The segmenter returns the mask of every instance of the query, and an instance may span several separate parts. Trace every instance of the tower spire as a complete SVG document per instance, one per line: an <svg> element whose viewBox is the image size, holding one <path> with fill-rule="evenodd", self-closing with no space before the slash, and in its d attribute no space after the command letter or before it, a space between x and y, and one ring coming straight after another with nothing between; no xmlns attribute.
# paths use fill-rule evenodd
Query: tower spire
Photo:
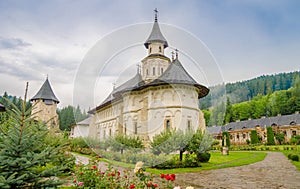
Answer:
<svg viewBox="0 0 300 189"><path fill-rule="evenodd" d="M158 12L157 8L154 9L155 15L155 22L157 22Z"/></svg>

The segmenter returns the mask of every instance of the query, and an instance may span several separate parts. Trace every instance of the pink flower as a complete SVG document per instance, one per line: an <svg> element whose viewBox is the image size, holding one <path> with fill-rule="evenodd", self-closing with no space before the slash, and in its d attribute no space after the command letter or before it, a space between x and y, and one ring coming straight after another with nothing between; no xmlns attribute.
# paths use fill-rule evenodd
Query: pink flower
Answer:
<svg viewBox="0 0 300 189"><path fill-rule="evenodd" d="M84 183L83 182L79 182L78 185L78 186L82 186Z"/></svg>

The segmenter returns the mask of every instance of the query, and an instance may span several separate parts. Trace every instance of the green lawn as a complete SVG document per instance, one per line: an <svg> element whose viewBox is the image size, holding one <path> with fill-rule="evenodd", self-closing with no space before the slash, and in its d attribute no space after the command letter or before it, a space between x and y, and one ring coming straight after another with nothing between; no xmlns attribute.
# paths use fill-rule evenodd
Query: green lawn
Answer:
<svg viewBox="0 0 300 189"><path fill-rule="evenodd" d="M168 169L162 170L160 169L146 168L146 171L150 173L157 174L164 173L168 174L175 173L196 172L203 170L207 170L224 168L231 167L246 165L261 161L265 158L266 154L265 152L230 152L229 156L224 156L219 152L211 152L211 157L208 163L202 163L202 167L192 168L188 168ZM109 160L107 161L111 163L114 165L131 168L134 168L134 165L121 162L113 161Z"/></svg>
<svg viewBox="0 0 300 189"><path fill-rule="evenodd" d="M296 154L300 155L300 152L298 151L285 151L281 152L287 157L288 157L288 154L293 153L291 154ZM300 161L294 161L290 160L292 164L296 166L296 167L300 172Z"/></svg>

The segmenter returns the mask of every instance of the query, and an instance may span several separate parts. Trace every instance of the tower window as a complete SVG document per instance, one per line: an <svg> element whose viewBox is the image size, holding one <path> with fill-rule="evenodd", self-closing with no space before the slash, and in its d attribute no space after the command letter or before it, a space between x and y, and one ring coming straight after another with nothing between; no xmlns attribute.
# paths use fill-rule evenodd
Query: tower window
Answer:
<svg viewBox="0 0 300 189"><path fill-rule="evenodd" d="M153 67L153 75L155 75L155 67Z"/></svg>
<svg viewBox="0 0 300 189"><path fill-rule="evenodd" d="M106 130L104 130L103 133L103 137L105 140L106 136Z"/></svg>
<svg viewBox="0 0 300 189"><path fill-rule="evenodd" d="M160 45L159 48L159 52L162 52L162 49Z"/></svg>
<svg viewBox="0 0 300 189"><path fill-rule="evenodd" d="M149 75L149 71L150 70L146 69L146 75Z"/></svg>
<svg viewBox="0 0 300 189"><path fill-rule="evenodd" d="M112 136L112 131L113 130L109 129L109 136Z"/></svg>
<svg viewBox="0 0 300 189"><path fill-rule="evenodd" d="M152 49L150 46L149 51L150 54L152 50Z"/></svg>
<svg viewBox="0 0 300 189"><path fill-rule="evenodd" d="M127 128L127 127L125 123L124 125L124 133L126 136Z"/></svg>
<svg viewBox="0 0 300 189"><path fill-rule="evenodd" d="M164 71L162 67L161 69L161 74L163 74L163 70Z"/></svg>
<svg viewBox="0 0 300 189"><path fill-rule="evenodd" d="M187 129L190 130L191 130L191 120L188 120L187 123Z"/></svg>
<svg viewBox="0 0 300 189"><path fill-rule="evenodd" d="M135 121L134 128L134 134L137 134L138 130L137 132L137 123Z"/></svg>

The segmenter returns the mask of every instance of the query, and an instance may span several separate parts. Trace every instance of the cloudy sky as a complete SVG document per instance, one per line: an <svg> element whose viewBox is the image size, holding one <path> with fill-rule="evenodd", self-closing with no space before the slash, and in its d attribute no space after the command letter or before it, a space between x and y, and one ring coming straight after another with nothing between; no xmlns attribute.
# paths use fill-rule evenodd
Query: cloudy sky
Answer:
<svg viewBox="0 0 300 189"><path fill-rule="evenodd" d="M10 94L22 97L25 86L25 81L29 81L29 96L32 97L38 90L48 75L54 91L61 102L60 107L73 103L74 89L74 83L80 67L88 52L102 39L121 28L136 24L153 23L153 9L158 7L160 23L174 26L183 29L204 43L210 51L218 64L218 68L224 82L232 82L249 79L265 74L272 74L282 72L287 72L299 70L300 46L300 0L200 0L178 1L174 0L154 1L139 0L123 1L88 0L84 1L76 0L27 0L21 1L15 0L1 0L0 5L0 95L6 91ZM134 61L145 56L146 50L137 45L127 51L127 55L132 53L134 58L128 56L123 56L123 60L118 64L125 69L129 69L128 61ZM113 79L109 79L103 76L99 78L103 86L93 89L97 97L96 104L108 95L111 89ZM88 102L80 105L87 108L95 105ZM202 81L207 85L214 85L214 81ZM140 34L146 39L151 31ZM174 39L169 35L164 36L168 39ZM186 66L188 71L192 69ZM125 57L130 60L125 61Z"/></svg>

